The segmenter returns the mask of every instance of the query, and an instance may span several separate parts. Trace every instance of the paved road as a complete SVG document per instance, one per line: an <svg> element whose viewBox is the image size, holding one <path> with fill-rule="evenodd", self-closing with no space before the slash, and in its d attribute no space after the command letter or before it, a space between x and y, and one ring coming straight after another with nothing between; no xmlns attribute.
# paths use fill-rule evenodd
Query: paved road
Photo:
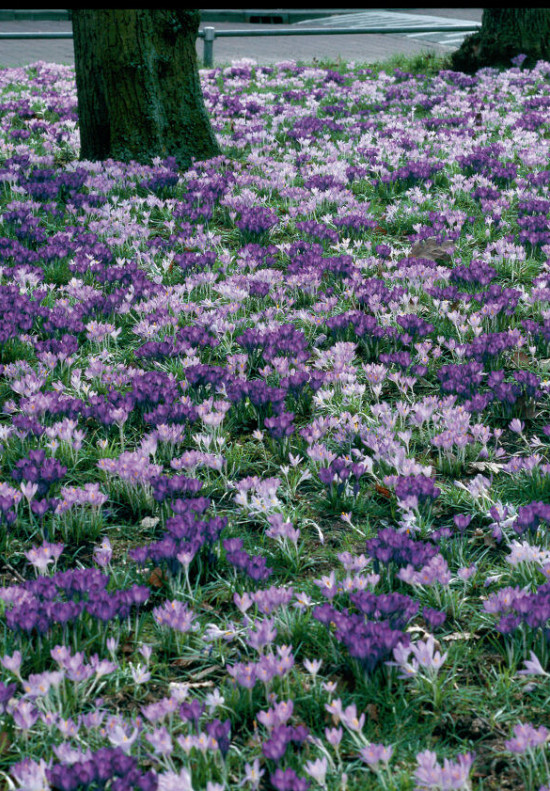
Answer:
<svg viewBox="0 0 550 791"><path fill-rule="evenodd" d="M427 51L444 54L451 51L459 45L459 34L450 32L445 34L413 35L359 35L217 39L214 46L214 65L229 64L232 60L247 57L262 65L270 64L289 59L310 61L323 59L368 62L384 59L398 54L413 55ZM40 60L68 64L75 63L72 40L22 40L12 41L0 40L0 66L23 66ZM390 11L373 9L360 14L378 14L378 24L394 25L396 15L412 17L416 24L422 24L435 18L441 23L457 20L480 21L482 9L394 9ZM17 31L71 31L71 24L67 21L0 21L0 32ZM278 26L238 23L209 23L217 29L274 30ZM332 18L338 25L350 23L350 15ZM203 51L203 42L197 40L197 51L201 62ZM306 25L324 27L327 23L313 20Z"/></svg>
<svg viewBox="0 0 550 791"><path fill-rule="evenodd" d="M306 22L299 22L296 26L321 27L326 29L375 27L380 28L412 28L421 25L443 27L447 27L450 31L433 33L414 32L409 34L404 34L407 38L420 39L424 42L438 44L452 48L458 47L469 33L452 31L453 29L466 23L476 23L481 20L481 9L467 9L473 12L479 11L479 15L474 13L469 16L478 18L453 17L446 14L452 13L454 9L445 9L446 15L442 16L436 8L430 13L415 13L382 9L372 9L336 16L329 16Z"/></svg>

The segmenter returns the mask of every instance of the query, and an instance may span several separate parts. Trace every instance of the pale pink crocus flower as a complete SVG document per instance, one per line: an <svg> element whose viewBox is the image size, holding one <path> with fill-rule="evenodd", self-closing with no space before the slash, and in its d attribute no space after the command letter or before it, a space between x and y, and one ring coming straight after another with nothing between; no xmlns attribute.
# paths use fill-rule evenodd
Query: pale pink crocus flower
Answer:
<svg viewBox="0 0 550 791"><path fill-rule="evenodd" d="M444 663L447 656L447 652L442 655L439 651L434 651L435 645L435 638L430 634L425 641L419 641L411 646L411 650L420 666L428 670L433 670L437 673Z"/></svg>
<svg viewBox="0 0 550 791"><path fill-rule="evenodd" d="M30 701L19 699L12 710L13 719L17 727L18 727L25 731L30 730L37 720L39 716L38 710L34 707Z"/></svg>
<svg viewBox="0 0 550 791"><path fill-rule="evenodd" d="M196 554L192 549L187 551L183 551L177 554L177 559L187 570Z"/></svg>
<svg viewBox="0 0 550 791"><path fill-rule="evenodd" d="M322 665L322 660L314 660L304 659L303 664L306 671L312 675L314 679L318 673Z"/></svg>
<svg viewBox="0 0 550 791"><path fill-rule="evenodd" d="M193 791L191 774L187 768L182 768L178 775L174 772L168 772L158 775L158 791Z"/></svg>
<svg viewBox="0 0 550 791"><path fill-rule="evenodd" d="M151 678L151 674L148 669L147 665L143 665L140 663L136 666L130 665L131 673L133 680L136 685L147 683Z"/></svg>
<svg viewBox="0 0 550 791"><path fill-rule="evenodd" d="M33 499L38 490L38 484L34 482L22 482L20 485L21 492L29 502Z"/></svg>
<svg viewBox="0 0 550 791"><path fill-rule="evenodd" d="M520 419L515 418L510 421L509 428L513 433L522 434L524 429L525 425Z"/></svg>
<svg viewBox="0 0 550 791"><path fill-rule="evenodd" d="M341 719L345 727L354 732L360 732L364 725L366 717L364 713L357 717L357 709L355 704L350 704L344 711Z"/></svg>
<svg viewBox="0 0 550 791"><path fill-rule="evenodd" d="M244 614L252 606L253 602L250 595L246 592L241 595L234 593L234 602L240 612Z"/></svg>
<svg viewBox="0 0 550 791"><path fill-rule="evenodd" d="M328 762L326 757L318 759L314 762L310 761L306 762L304 768L308 775L314 779L317 783L323 787L326 787L326 775L328 767Z"/></svg>
<svg viewBox="0 0 550 791"><path fill-rule="evenodd" d="M325 728L325 736L327 740L333 747L337 748L339 745L343 737L343 730L340 726L339 728Z"/></svg>
<svg viewBox="0 0 550 791"><path fill-rule="evenodd" d="M327 704L325 704L325 709L328 713L332 715L333 719L338 723L344 718L344 711L341 700L338 698Z"/></svg>
<svg viewBox="0 0 550 791"><path fill-rule="evenodd" d="M48 568L51 563L56 563L64 548L64 544L52 544L48 542L44 542L41 546L34 546L24 554L27 559L40 574L45 574Z"/></svg>
<svg viewBox="0 0 550 791"><path fill-rule="evenodd" d="M26 758L11 767L10 773L16 780L20 787L34 791L41 791L49 787L46 776L47 763L43 758L37 763L30 758Z"/></svg>
<svg viewBox="0 0 550 791"><path fill-rule="evenodd" d="M16 650L11 656L7 654L0 658L0 664L6 669L13 673L16 677L21 678L20 672L20 668L22 663L22 655L20 651Z"/></svg>
<svg viewBox="0 0 550 791"><path fill-rule="evenodd" d="M368 764L371 768L375 769L380 762L388 765L393 753L393 747L372 743L360 750L359 755L364 762Z"/></svg>
<svg viewBox="0 0 550 791"><path fill-rule="evenodd" d="M245 772L245 776L243 780L239 785L249 784L252 790L253 791L259 788L260 781L265 772L260 767L260 763L257 757L252 764L247 763L244 768ZM158 791L161 791L160 786Z"/></svg>
<svg viewBox="0 0 550 791"><path fill-rule="evenodd" d="M417 768L415 772L415 778L420 785L419 788L424 789L433 788L440 785L442 780L441 769L437 761L437 754L431 751L426 750L416 755L417 763Z"/></svg>
<svg viewBox="0 0 550 791"><path fill-rule="evenodd" d="M111 560L112 556L112 547L109 539L106 536L102 541L100 545L94 548L93 558L97 565L101 568L107 567Z"/></svg>
<svg viewBox="0 0 550 791"><path fill-rule="evenodd" d="M131 734L127 733L128 729L119 723L114 724L108 729L107 736L113 747L119 747L124 753L129 754L132 747L138 736L138 729L135 727Z"/></svg>
<svg viewBox="0 0 550 791"><path fill-rule="evenodd" d="M549 676L550 674L546 672L542 666L540 661L534 652L530 651L530 660L524 660L524 669L519 671L518 671L517 675L534 675Z"/></svg>
<svg viewBox="0 0 550 791"><path fill-rule="evenodd" d="M323 690L327 692L330 697L336 691L337 687L337 683L335 682L323 682L322 687Z"/></svg>
<svg viewBox="0 0 550 791"><path fill-rule="evenodd" d="M467 567L463 567L459 568L457 572L457 576L463 581L467 581L477 570L475 564L470 565L472 566Z"/></svg>

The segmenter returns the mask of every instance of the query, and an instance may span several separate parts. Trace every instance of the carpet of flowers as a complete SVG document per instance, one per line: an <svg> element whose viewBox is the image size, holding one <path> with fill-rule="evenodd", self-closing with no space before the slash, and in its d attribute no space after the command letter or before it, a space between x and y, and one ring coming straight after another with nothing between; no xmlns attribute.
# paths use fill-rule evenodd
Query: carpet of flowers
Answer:
<svg viewBox="0 0 550 791"><path fill-rule="evenodd" d="M201 73L205 100L224 155L179 174L169 159L153 165L80 162L74 70L47 63L0 71L0 788L24 791L157 791L356 789L546 789L548 783L550 588L550 63L523 71L520 59L505 72L485 69L473 77L445 69L430 75L356 64L258 67L247 61Z"/></svg>

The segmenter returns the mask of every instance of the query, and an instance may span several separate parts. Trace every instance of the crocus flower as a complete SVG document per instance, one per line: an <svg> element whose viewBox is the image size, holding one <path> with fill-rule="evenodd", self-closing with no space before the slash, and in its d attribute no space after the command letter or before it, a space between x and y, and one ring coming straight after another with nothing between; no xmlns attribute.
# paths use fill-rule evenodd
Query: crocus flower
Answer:
<svg viewBox="0 0 550 791"><path fill-rule="evenodd" d="M10 773L18 784L21 791L43 791L49 787L46 776L46 771L47 765L45 759L40 759L39 763L30 758L26 758L11 767Z"/></svg>
<svg viewBox="0 0 550 791"><path fill-rule="evenodd" d="M513 738L505 742L505 748L511 752L520 754L546 743L549 735L549 731L545 727L541 726L537 729L528 723L522 724L521 723L514 726L513 732L514 734Z"/></svg>
<svg viewBox="0 0 550 791"><path fill-rule="evenodd" d="M315 761L309 761L305 763L304 768L308 775L324 788L326 785L326 775L328 768L328 761L326 756Z"/></svg>
<svg viewBox="0 0 550 791"><path fill-rule="evenodd" d="M157 755L169 755L173 750L173 745L169 733L165 727L161 727L145 735L145 737L153 747L154 750Z"/></svg>
<svg viewBox="0 0 550 791"><path fill-rule="evenodd" d="M110 563L112 556L112 548L110 540L106 537L102 539L102 540L100 545L94 548L93 559L101 568L106 568Z"/></svg>
<svg viewBox="0 0 550 791"><path fill-rule="evenodd" d="M191 774L189 770L184 766L177 775L175 772L166 772L158 775L158 791L193 791Z"/></svg>
<svg viewBox="0 0 550 791"><path fill-rule="evenodd" d="M246 763L244 768L245 776L240 785L248 784L252 791L256 791L258 788L262 777L266 772L260 768L260 763L257 757L252 764Z"/></svg>
<svg viewBox="0 0 550 791"><path fill-rule="evenodd" d="M359 753L359 755L363 761L368 764L371 768L376 767L380 763L388 764L391 759L393 752L393 747L389 746L387 747L381 744L372 743L366 747L362 748Z"/></svg>
<svg viewBox="0 0 550 791"><path fill-rule="evenodd" d="M32 705L30 701L20 699L16 701L16 705L12 710L12 715L16 725L23 730L29 730L36 722L39 716L38 710Z"/></svg>
<svg viewBox="0 0 550 791"><path fill-rule="evenodd" d="M22 655L20 651L16 650L11 656L7 654L0 658L0 664L5 668L11 672L18 677L20 677L20 669L22 661Z"/></svg>
<svg viewBox="0 0 550 791"><path fill-rule="evenodd" d="M530 660L524 660L524 669L517 672L517 675L536 675L547 676L549 675L542 666L540 661L534 652L530 651Z"/></svg>
<svg viewBox="0 0 550 791"><path fill-rule="evenodd" d="M157 624L169 627L179 632L184 633L190 631L193 627L193 622L197 616L189 609L188 604L175 600L173 601L166 601L164 605L153 610L153 616Z"/></svg>
<svg viewBox="0 0 550 791"><path fill-rule="evenodd" d="M56 563L64 548L64 544L52 544L48 542L44 542L41 546L34 546L29 550L25 552L25 556L34 567L43 575L51 563Z"/></svg>

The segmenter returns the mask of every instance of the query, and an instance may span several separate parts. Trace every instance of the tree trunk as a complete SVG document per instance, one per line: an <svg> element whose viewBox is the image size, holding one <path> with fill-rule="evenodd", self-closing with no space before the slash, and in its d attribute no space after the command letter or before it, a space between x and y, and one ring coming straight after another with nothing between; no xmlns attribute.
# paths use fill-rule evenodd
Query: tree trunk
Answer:
<svg viewBox="0 0 550 791"><path fill-rule="evenodd" d="M482 23L480 30L465 39L461 47L452 55L452 67L457 70L471 73L482 67L501 67L508 68L512 66L511 59L521 54L527 55L524 63L526 67L534 66L538 60L550 60L550 9L542 8L493 8L483 10Z"/></svg>
<svg viewBox="0 0 550 791"><path fill-rule="evenodd" d="M73 9L72 16L82 160L103 160L109 158L125 161L135 160L149 164L154 157L175 157L180 168L187 169L193 159L201 160L216 156L220 152L205 109L197 67L195 45L200 19L199 10L152 9Z"/></svg>

